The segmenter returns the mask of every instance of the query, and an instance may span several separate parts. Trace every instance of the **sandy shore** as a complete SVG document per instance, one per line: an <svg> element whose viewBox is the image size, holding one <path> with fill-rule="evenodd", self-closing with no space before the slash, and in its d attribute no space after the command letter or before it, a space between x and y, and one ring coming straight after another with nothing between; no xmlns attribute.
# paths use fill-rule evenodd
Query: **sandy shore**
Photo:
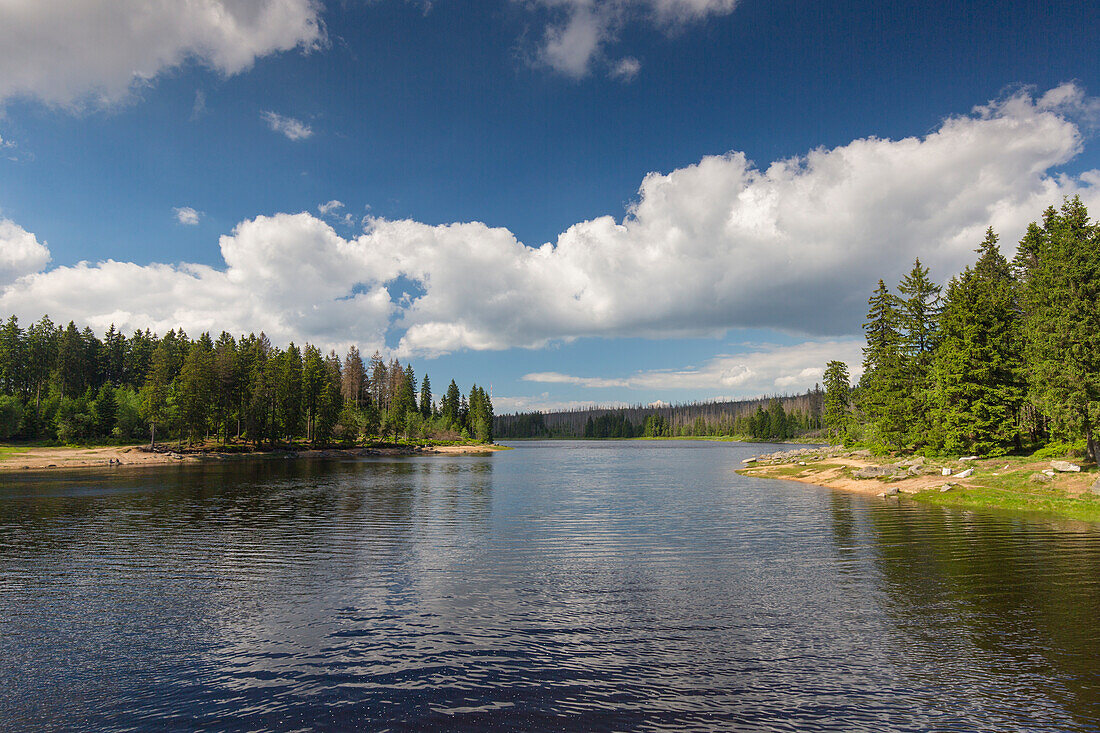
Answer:
<svg viewBox="0 0 1100 733"><path fill-rule="evenodd" d="M998 458L966 460L940 458L926 461L920 458L873 458L858 451L848 452L835 448L795 450L759 456L757 462L748 464L738 472L751 476L797 481L834 489L869 495L915 494L926 491L950 490L988 485L990 479L1000 476L1030 476L1050 469L1052 463L1047 460L1023 460L1016 458ZM1097 477L1093 472L1056 472L1043 487L1056 488L1070 496L1085 495ZM853 475L862 468L887 467L892 469L890 476L859 478ZM957 474L973 468L971 476L959 479ZM951 469L951 475L942 475L943 468Z"/></svg>
<svg viewBox="0 0 1100 733"><path fill-rule="evenodd" d="M503 449L495 445L449 445L419 448L367 447L290 451L286 450L226 453L214 450L179 453L169 450L165 452L147 452L136 446L78 448L62 447L34 447L23 449L16 447L11 451L0 454L0 473L14 471L123 466L153 466L193 462L301 458L327 458L412 455L458 455L485 454Z"/></svg>

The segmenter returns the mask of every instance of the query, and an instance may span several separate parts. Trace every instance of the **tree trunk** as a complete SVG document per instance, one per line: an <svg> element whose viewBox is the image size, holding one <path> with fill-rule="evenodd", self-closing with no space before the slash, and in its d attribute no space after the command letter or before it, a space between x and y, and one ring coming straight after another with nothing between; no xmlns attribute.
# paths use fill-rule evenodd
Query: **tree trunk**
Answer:
<svg viewBox="0 0 1100 733"><path fill-rule="evenodd" d="M150 448L155 448L155 422L150 422L151 430L151 439Z"/></svg>
<svg viewBox="0 0 1100 733"><path fill-rule="evenodd" d="M1086 443L1086 449L1087 457L1096 463L1100 464L1098 460L1097 446L1091 426L1091 424L1087 416L1084 422L1084 428Z"/></svg>

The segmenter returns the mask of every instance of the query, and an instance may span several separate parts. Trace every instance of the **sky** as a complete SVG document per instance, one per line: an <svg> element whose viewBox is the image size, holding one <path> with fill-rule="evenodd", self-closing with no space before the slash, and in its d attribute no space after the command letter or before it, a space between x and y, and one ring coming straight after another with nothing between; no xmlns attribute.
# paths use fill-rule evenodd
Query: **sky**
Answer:
<svg viewBox="0 0 1100 733"><path fill-rule="evenodd" d="M994 226L1009 257L1028 222L1074 193L1100 212L1100 4L1081 2L813 2L806 0L195 0L5 0L0 3L0 314L106 328L266 333L277 344L308 342L343 352L350 344L410 361L435 384L490 385L497 411L718 399L804 391L820 380L826 360L841 359L858 375L866 301L880 277L892 288L918 256L941 284L972 262L987 227Z"/></svg>

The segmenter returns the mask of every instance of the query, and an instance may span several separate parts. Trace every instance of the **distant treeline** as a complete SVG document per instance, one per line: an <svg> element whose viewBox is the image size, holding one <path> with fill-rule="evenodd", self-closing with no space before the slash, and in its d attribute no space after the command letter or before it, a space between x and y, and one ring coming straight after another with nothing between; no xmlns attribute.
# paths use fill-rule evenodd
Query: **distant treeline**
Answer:
<svg viewBox="0 0 1100 733"><path fill-rule="evenodd" d="M829 431L847 442L900 450L925 450L955 454L993 455L1044 448L1053 453L1080 450L1095 461L1097 457L1096 425L1100 417L1100 227L1091 222L1079 197L1044 211L1041 223L1030 224L1010 263L1001 253L992 227L977 249L977 262L952 279L943 294L918 259L893 295L881 280L869 300L862 376L854 389L849 389L847 364L833 361L826 366L824 418Z"/></svg>
<svg viewBox="0 0 1100 733"><path fill-rule="evenodd" d="M551 412L536 412L502 415L494 419L494 434L499 438L622 438L645 437L724 436L758 440L782 440L801 436L820 429L824 393L819 386L801 395L766 397L735 401L688 403L683 404L581 409Z"/></svg>
<svg viewBox="0 0 1100 733"><path fill-rule="evenodd" d="M241 440L264 446L304 440L314 444L357 441L371 437L493 440L493 408L488 394L475 384L466 397L452 379L441 400L435 401L427 374L418 386L412 366L384 360L377 352L365 363L354 345L342 359L333 350L324 356L316 346L275 348L263 333L236 338L223 331L215 342L207 332L192 341L181 329L159 337L145 329L128 338L111 326L102 340L87 327L80 329L72 322L60 329L46 315L24 331L13 315L0 328L0 439L83 441L118 439Z"/></svg>

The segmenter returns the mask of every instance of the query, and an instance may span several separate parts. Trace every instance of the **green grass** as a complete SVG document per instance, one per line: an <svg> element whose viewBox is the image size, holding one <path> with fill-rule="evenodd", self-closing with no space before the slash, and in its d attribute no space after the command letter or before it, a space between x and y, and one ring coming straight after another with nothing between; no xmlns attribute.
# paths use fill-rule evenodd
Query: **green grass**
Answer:
<svg viewBox="0 0 1100 733"><path fill-rule="evenodd" d="M982 508L991 508L1048 514L1089 522L1100 522L1100 496L1073 497L1058 489L1036 487L1025 491L986 486L958 487L942 493L937 489L919 493L912 496L914 500L937 505Z"/></svg>

